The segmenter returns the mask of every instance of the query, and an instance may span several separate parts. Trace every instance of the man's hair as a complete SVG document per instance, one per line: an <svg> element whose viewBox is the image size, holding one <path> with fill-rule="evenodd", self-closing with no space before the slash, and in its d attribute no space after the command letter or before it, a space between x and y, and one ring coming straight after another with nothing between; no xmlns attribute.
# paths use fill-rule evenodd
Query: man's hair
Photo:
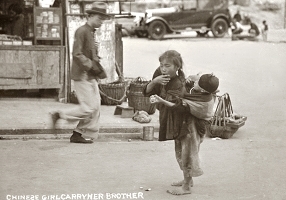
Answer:
<svg viewBox="0 0 286 200"><path fill-rule="evenodd" d="M101 14L97 13L90 13L92 14L87 14L88 19L89 18L95 16L103 16Z"/></svg>
<svg viewBox="0 0 286 200"><path fill-rule="evenodd" d="M88 19L89 18L97 14L87 14Z"/></svg>

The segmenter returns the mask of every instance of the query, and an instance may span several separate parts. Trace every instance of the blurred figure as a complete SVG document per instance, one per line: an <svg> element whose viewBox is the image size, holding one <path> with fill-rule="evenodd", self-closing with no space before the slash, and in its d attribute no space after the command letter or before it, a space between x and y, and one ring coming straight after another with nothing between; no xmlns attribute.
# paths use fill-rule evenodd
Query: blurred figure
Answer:
<svg viewBox="0 0 286 200"><path fill-rule="evenodd" d="M242 18L240 12L240 8L238 8L236 13L233 17L234 20L235 18L237 22L241 22Z"/></svg>
<svg viewBox="0 0 286 200"><path fill-rule="evenodd" d="M23 10L21 6L17 3L12 3L8 8L8 13L10 17L10 21L8 23L6 27L6 33L9 35L16 35L21 37L22 39L24 36L24 15L22 14Z"/></svg>
<svg viewBox="0 0 286 200"><path fill-rule="evenodd" d="M243 32L242 26L234 17L231 24L232 38L232 40L238 40L238 36L241 35L239 34Z"/></svg>
<svg viewBox="0 0 286 200"><path fill-rule="evenodd" d="M243 19L241 23L245 25L247 25L251 23L251 19L249 14L247 12L245 15L244 13Z"/></svg>
<svg viewBox="0 0 286 200"><path fill-rule="evenodd" d="M250 36L255 37L257 37L260 33L258 26L250 20L250 28L248 32L249 32Z"/></svg>
<svg viewBox="0 0 286 200"><path fill-rule="evenodd" d="M232 35L237 35L243 32L243 27L241 23L239 22L234 18L233 17L232 26L233 24L232 29Z"/></svg>
<svg viewBox="0 0 286 200"><path fill-rule="evenodd" d="M263 26L261 30L262 35L263 39L263 41L267 41L268 28L268 24L267 24L266 20L263 20L262 25L263 23Z"/></svg>

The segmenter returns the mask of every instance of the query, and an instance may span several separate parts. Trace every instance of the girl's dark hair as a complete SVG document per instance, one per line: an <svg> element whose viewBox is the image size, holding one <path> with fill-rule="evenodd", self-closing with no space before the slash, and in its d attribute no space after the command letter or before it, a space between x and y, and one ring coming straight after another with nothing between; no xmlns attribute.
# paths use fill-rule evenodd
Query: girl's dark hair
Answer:
<svg viewBox="0 0 286 200"><path fill-rule="evenodd" d="M169 50L165 52L164 52L159 58L160 63L163 59L168 59L170 61L176 66L178 67L178 76L184 79L185 79L185 75L183 71L183 61L181 56L177 51L173 50Z"/></svg>

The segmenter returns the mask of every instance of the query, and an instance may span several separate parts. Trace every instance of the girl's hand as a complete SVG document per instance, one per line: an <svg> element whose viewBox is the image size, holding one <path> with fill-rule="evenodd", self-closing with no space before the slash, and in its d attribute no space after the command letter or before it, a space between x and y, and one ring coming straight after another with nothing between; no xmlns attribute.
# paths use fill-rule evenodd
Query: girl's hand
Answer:
<svg viewBox="0 0 286 200"><path fill-rule="evenodd" d="M161 75L152 80L153 82L157 84L166 85L170 80L170 75Z"/></svg>
<svg viewBox="0 0 286 200"><path fill-rule="evenodd" d="M164 101L165 100L160 97L161 96L155 95L155 99L156 98L158 103L160 103Z"/></svg>
<svg viewBox="0 0 286 200"><path fill-rule="evenodd" d="M175 105L176 104L165 100L159 96L157 95L152 95L150 98L150 102L153 103L161 103L169 107L171 107Z"/></svg>
<svg viewBox="0 0 286 200"><path fill-rule="evenodd" d="M160 103L164 101L160 96L156 95L152 95L151 97L150 95L150 101L152 104L156 103Z"/></svg>
<svg viewBox="0 0 286 200"><path fill-rule="evenodd" d="M158 76L151 81L151 82L147 84L146 91L146 93L148 93L152 91L157 84L164 85L166 85L170 80L170 76L168 75L160 75Z"/></svg>

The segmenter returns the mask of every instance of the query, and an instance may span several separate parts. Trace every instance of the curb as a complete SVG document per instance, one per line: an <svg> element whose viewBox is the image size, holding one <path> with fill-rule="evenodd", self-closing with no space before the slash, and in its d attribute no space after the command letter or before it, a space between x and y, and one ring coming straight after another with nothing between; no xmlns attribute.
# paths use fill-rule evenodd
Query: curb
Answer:
<svg viewBox="0 0 286 200"><path fill-rule="evenodd" d="M55 129L57 130L49 129L1 129L0 131L0 135L25 135L44 134L50 134L54 135L63 134L68 134L72 133L73 129ZM100 128L100 133L119 133L117 134L124 133L139 133L143 132L143 128L144 126L140 127L104 127ZM160 128L155 126L154 128L154 132L158 132Z"/></svg>
<svg viewBox="0 0 286 200"><path fill-rule="evenodd" d="M69 139L72 133L73 129L55 129L57 130L49 129L1 129L0 132L0 140L6 140L21 139L25 140L34 139L46 140L48 139L52 140L59 139ZM143 127L127 127L129 128L123 127L101 127L100 130L99 136L99 140L111 139L122 140L134 139L139 140L137 139L142 139L143 129ZM154 127L154 134L156 138L156 135L159 131L159 127Z"/></svg>
<svg viewBox="0 0 286 200"><path fill-rule="evenodd" d="M69 140L71 135L72 134L24 134L20 134L18 135L2 135L0 136L0 140L25 140L23 141L30 140ZM103 141L106 140L132 140L130 139L137 140L142 139L141 134L139 133L135 134L128 134L130 133L124 134L119 134L109 133L107 134L99 134L99 136L97 140Z"/></svg>
<svg viewBox="0 0 286 200"><path fill-rule="evenodd" d="M25 141L32 140L69 140L71 135L72 134L28 134L22 135L24 134L14 135L10 135L6 134L8 135L0 135L0 141L3 140L21 140ZM133 141L137 141L144 140L143 137L142 133L120 133L122 134L116 133L100 133L98 139L94 140L100 142L107 142L117 141L115 142L121 141L119 142L127 141L129 142L133 140ZM153 141L157 141L158 139L158 132L155 132L154 135Z"/></svg>

